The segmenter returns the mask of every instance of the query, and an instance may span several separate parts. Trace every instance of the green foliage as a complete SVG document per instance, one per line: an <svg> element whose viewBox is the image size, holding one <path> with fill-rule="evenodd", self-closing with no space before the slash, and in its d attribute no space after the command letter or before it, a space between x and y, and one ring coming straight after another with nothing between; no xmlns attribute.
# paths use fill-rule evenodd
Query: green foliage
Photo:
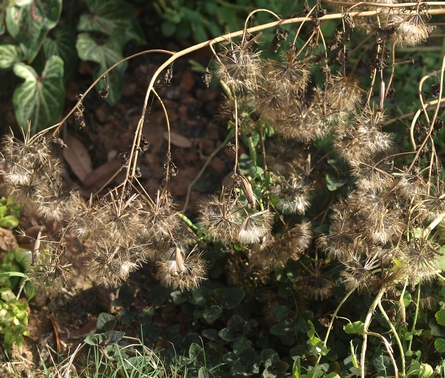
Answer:
<svg viewBox="0 0 445 378"><path fill-rule="evenodd" d="M231 2L218 0L214 0L198 2L187 0L158 0L153 4L157 12L164 20L161 26L161 30L164 36L175 36L181 40L192 39L198 43L213 38L217 37L230 31L235 31L243 24L246 17L249 13L255 9L261 8L272 9L279 15L288 14L296 5L296 1L287 0L269 1L236 0ZM256 18L257 23L265 22L267 15L261 14Z"/></svg>
<svg viewBox="0 0 445 378"><path fill-rule="evenodd" d="M26 2L10 1L6 7L6 30L15 41L0 44L0 69L13 68L13 72L25 81L14 89L13 102L17 122L22 128L26 128L29 120L31 124L31 134L55 124L61 115L65 101L65 89L64 84L70 76L79 58L82 60L95 62L97 65L92 78L97 79L103 72L123 58L123 50L127 42L132 40L139 44L144 42L143 32L133 17L131 5L119 0L108 0L104 1L90 0L86 2L90 12L82 14L76 28L81 32L76 36L76 32L61 23L62 0L43 1L39 0L32 0ZM126 67L125 62L111 73L107 83L101 82L98 86L98 91L109 90L107 101L112 104L117 103L122 91L122 75Z"/></svg>
<svg viewBox="0 0 445 378"><path fill-rule="evenodd" d="M20 248L16 248L5 253L0 264L0 334L2 338L5 349L9 352L14 343L20 348L22 346L24 337L29 334L26 327L28 324L28 301L33 297L34 292L30 286L25 284L28 275L24 273L31 263L30 258L30 251ZM6 229L14 228L18 226L21 208L10 198L1 197L0 201L0 227ZM16 294L24 288L25 297Z"/></svg>
<svg viewBox="0 0 445 378"><path fill-rule="evenodd" d="M162 100L155 86L170 82L170 70L162 80L159 69L151 81L129 153L122 154L125 174L122 182L103 196L92 195L87 203L76 189L68 193L55 184L63 181L61 170L50 170L57 165L46 139L40 135L19 142L11 136L5 139L5 160L10 163L4 179L25 201L31 200L41 215L63 222L66 230L76 230L88 249L89 269L99 283L111 286L128 279L133 271L152 261L157 283L142 291L143 301L137 300L129 285L124 285L112 304L118 308L118 318L103 313L98 320L98 332L84 340L95 356L94 370L111 375L111 365L124 375L129 365L148 364L144 355L132 360L123 329L141 329L142 338L171 366L168 373L192 377L307 377L431 377L435 372L443 373L445 344L445 292L438 281L445 264L441 225L445 216L443 172L434 141L442 99L429 101L422 89L399 108L390 95L392 90L403 91L404 70L397 70L398 47L418 45L428 38L433 30L426 10L396 6L389 12L356 12L353 20L345 9L329 16L339 23L322 25L326 11L317 0L312 8L302 10L307 17L278 20L269 36L269 52L260 51L259 35L244 31L213 47L214 73L225 89L227 99L220 112L228 121L226 142L235 156L229 183L203 200L195 220L177 214L167 184L177 172L169 146L166 156L164 184L152 198L139 178L139 159L148 147L144 137L154 99ZM81 18L76 44L80 58L98 63L95 77L123 56L123 46L141 32L128 20L129 8L110 5L89 1L91 15ZM197 10L178 0L170 3L158 0L158 11L170 20L163 25L164 34L180 33L187 38L186 24L194 25L194 39L207 39L206 32L222 33L204 22L203 13L220 14L214 2L199 3ZM112 102L118 100L123 63L102 79L102 90ZM16 275L17 250L3 263L9 277ZM204 43L173 54L162 68L186 54L203 47ZM414 108L418 116L407 129L398 121ZM285 24L298 23L291 43ZM14 49L7 50L5 62L14 62ZM418 83L424 67L412 71ZM53 266L40 256L40 266ZM348 59L348 53L356 54L353 66ZM57 197L56 210L47 203ZM49 44L46 51L60 51Z"/></svg>

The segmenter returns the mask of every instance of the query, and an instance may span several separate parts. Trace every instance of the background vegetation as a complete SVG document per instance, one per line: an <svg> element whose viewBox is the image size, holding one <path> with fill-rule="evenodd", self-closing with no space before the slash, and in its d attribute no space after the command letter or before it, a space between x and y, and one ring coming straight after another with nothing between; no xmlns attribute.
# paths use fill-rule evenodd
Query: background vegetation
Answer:
<svg viewBox="0 0 445 378"><path fill-rule="evenodd" d="M74 234L87 251L87 267L96 284L120 288L113 304L119 315L100 314L95 331L80 346L51 367L43 358L40 372L47 376L97 376L153 377L157 376L218 377L431 377L444 375L445 315L443 224L445 213L441 156L443 152L442 103L445 50L439 18L445 3L407 3L384 2L361 4L329 1L268 3L259 11L259 2L202 2L193 7L186 1L156 1L153 8L160 18L163 37L185 38L190 45L177 53L161 50L167 57L150 80L130 149L121 153L120 180L115 186L111 181L89 196L66 184L59 150L65 147L63 128L70 116L78 128L84 127L89 92L95 88L104 102L118 103L122 89L122 74L126 67L125 46L143 45L148 38L135 15L143 2L86 1L83 9L64 15L62 0L2 3L4 43L0 47L0 67L25 80L16 86L13 97L16 118L23 135L5 135L3 146L3 177L7 190L0 205L0 227L9 232L19 226L20 208L15 201L35 210L42 219L57 222L61 227L50 237L24 235L33 241L30 250L7 244L0 271L0 329L7 352L26 335L27 306L37 290L55 294L69 284L70 267L64 260L67 235ZM169 188L178 170L172 158L169 116L165 109L168 144L164 161L164 180L158 191L150 194L142 183L139 159L150 147L144 138L154 101L164 107L160 89L176 83L172 80L175 60L204 47L210 47L212 54L208 67L196 65L208 85L220 85L225 97L218 113L226 133L222 147L232 151L234 163L228 182L200 205L198 213L182 210L176 209ZM92 86L79 95L75 106L64 113L64 83L74 71L77 59L95 62ZM123 282L146 265L154 274L144 288L152 306L139 308L132 288ZM76 29L63 23L74 14Z"/></svg>

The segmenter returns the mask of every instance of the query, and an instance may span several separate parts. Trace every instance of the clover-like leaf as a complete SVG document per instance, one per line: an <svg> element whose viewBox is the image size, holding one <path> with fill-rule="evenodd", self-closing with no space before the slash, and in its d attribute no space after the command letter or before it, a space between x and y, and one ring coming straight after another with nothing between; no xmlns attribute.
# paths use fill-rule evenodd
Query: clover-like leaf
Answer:
<svg viewBox="0 0 445 378"><path fill-rule="evenodd" d="M95 31L103 33L110 36L116 31L124 36L124 42L131 40L133 40L141 44L145 42L145 40L142 29L136 21L133 15L133 10L131 5L119 0L89 0L86 2L91 13L82 15L77 26L79 31Z"/></svg>
<svg viewBox="0 0 445 378"><path fill-rule="evenodd" d="M0 46L0 69L5 69L11 67L17 62L21 61L23 58L23 53L19 46L14 44L3 44L1 45Z"/></svg>
<svg viewBox="0 0 445 378"><path fill-rule="evenodd" d="M345 333L350 334L356 334L363 335L364 333L364 323L360 321L355 321L357 322L349 323L343 327L345 328L344 329Z"/></svg>
<svg viewBox="0 0 445 378"><path fill-rule="evenodd" d="M218 333L221 338L226 341L233 342L246 335L250 330L250 324L239 315L235 315L228 321L228 327L224 328Z"/></svg>
<svg viewBox="0 0 445 378"><path fill-rule="evenodd" d="M48 127L56 123L63 109L65 98L65 89L63 83L63 62L61 58L57 56L51 56L47 61L44 69L41 75L38 75L36 71L30 66L20 62L15 64L13 68L15 74L26 80L16 88L13 94L13 103L17 121L22 128L25 128L28 121L31 121L31 133L33 134L37 131Z"/></svg>
<svg viewBox="0 0 445 378"><path fill-rule="evenodd" d="M16 3L8 7L6 11L6 26L8 31L15 40L19 42L20 47L23 52L26 59L30 62L34 60L47 33L57 25L60 16L62 5L62 0L33 0L20 5Z"/></svg>
<svg viewBox="0 0 445 378"><path fill-rule="evenodd" d="M215 299L220 303L227 309L232 309L239 305L242 301L244 299L245 293L242 289L238 288L219 288L214 290Z"/></svg>
<svg viewBox="0 0 445 378"><path fill-rule="evenodd" d="M210 324L211 324L218 319L221 315L223 311L222 307L218 305L213 305L205 308L203 312L203 318Z"/></svg>
<svg viewBox="0 0 445 378"><path fill-rule="evenodd" d="M437 312L436 312L435 316L436 320L439 325L445 326L445 309L442 309Z"/></svg>

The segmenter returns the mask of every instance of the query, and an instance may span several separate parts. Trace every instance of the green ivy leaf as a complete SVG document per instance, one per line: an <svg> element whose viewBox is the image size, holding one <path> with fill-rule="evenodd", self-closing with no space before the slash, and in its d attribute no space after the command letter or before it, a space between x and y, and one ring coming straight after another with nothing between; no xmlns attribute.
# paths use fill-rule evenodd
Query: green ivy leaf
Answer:
<svg viewBox="0 0 445 378"><path fill-rule="evenodd" d="M146 43L143 32L133 15L133 10L131 5L119 0L89 0L86 2L91 13L81 15L79 22L77 27L79 31L96 31L111 36L116 32L124 37L124 43L130 40L133 40L140 44Z"/></svg>
<svg viewBox="0 0 445 378"><path fill-rule="evenodd" d="M21 61L23 58L23 53L19 46L14 44L3 44L1 45L0 46L0 69L6 69L13 66L15 63Z"/></svg>
<svg viewBox="0 0 445 378"><path fill-rule="evenodd" d="M13 95L13 104L17 121L22 128L26 127L28 120L31 120L31 133L33 134L37 131L50 126L56 123L63 109L65 98L65 90L62 79L63 75L63 62L61 58L57 56L51 56L46 63L43 73L39 76L34 69L30 66L20 62L15 64L13 69L15 74L26 80L15 89Z"/></svg>
<svg viewBox="0 0 445 378"><path fill-rule="evenodd" d="M59 25L46 37L43 43L43 48L46 58L48 58L53 55L56 55L61 57L64 63L64 82L68 79L73 69L77 62L78 58L76 50L76 36L73 30L67 27L61 26Z"/></svg>
<svg viewBox="0 0 445 378"><path fill-rule="evenodd" d="M167 37L171 36L175 33L176 29L177 26L173 23L166 21L162 23L161 27L161 31L163 35Z"/></svg>
<svg viewBox="0 0 445 378"><path fill-rule="evenodd" d="M17 1L14 5L8 7L6 11L6 26L8 31L14 39L18 41L26 59L30 62L34 60L47 33L58 24L62 6L62 0L34 0L22 5L17 5Z"/></svg>
<svg viewBox="0 0 445 378"><path fill-rule="evenodd" d="M345 326L344 327L344 331L348 334L356 334L363 335L364 331L364 323L360 321L355 321L357 322L350 323Z"/></svg>
<svg viewBox="0 0 445 378"><path fill-rule="evenodd" d="M203 353L203 347L194 342L190 345L189 350L189 358L193 360L197 359L199 355Z"/></svg>
<svg viewBox="0 0 445 378"><path fill-rule="evenodd" d="M274 316L280 321L284 321L288 315L289 313L289 311L287 307L282 305L278 305L280 306L273 307L271 311Z"/></svg>
<svg viewBox="0 0 445 378"><path fill-rule="evenodd" d="M80 33L77 38L76 46L79 57L83 60L88 60L99 63L99 67L95 71L93 76L96 80L103 72L114 64L123 59L123 50L125 43L125 36L120 30L115 29L110 37L104 42L97 38L95 38L86 33ZM122 74L127 66L127 62L123 62L108 74L109 94L106 101L113 105L118 101L122 91ZM99 91L104 89L104 83L101 81L98 86Z"/></svg>

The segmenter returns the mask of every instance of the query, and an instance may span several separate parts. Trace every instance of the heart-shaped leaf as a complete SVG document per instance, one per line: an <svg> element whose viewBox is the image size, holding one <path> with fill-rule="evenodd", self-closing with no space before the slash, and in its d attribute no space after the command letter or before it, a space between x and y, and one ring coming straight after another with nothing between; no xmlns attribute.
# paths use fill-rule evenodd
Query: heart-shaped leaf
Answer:
<svg viewBox="0 0 445 378"><path fill-rule="evenodd" d="M86 33L80 33L77 39L76 46L79 57L83 60L88 60L99 63L99 67L95 71L93 76L96 80L107 69L116 63L123 59L123 50L125 42L125 35L119 30L115 29L110 37L104 42L97 38L94 38ZM110 104L115 104L118 100L122 92L122 75L128 63L124 62L108 74L107 77L109 88L109 92L107 100ZM101 80L98 86L99 91L104 89L105 85Z"/></svg>
<svg viewBox="0 0 445 378"><path fill-rule="evenodd" d="M133 16L133 10L131 5L119 0L110 0L106 1L100 0L88 0L87 4L91 13L81 15L77 28L81 31L95 31L107 34L110 37L117 28L119 33L125 35L125 42L133 40L141 44L145 42L145 39L141 28Z"/></svg>
<svg viewBox="0 0 445 378"><path fill-rule="evenodd" d="M11 67L17 62L21 61L23 58L23 53L19 46L18 45L10 44L4 44L0 45L0 69L5 69Z"/></svg>
<svg viewBox="0 0 445 378"><path fill-rule="evenodd" d="M54 28L57 24L60 16L62 4L62 0L34 0L22 5L13 5L8 7L6 11L6 26L8 31L15 40L18 41L26 59L30 62L35 58L46 35L50 29Z"/></svg>
<svg viewBox="0 0 445 378"><path fill-rule="evenodd" d="M64 82L68 79L78 59L75 47L76 45L76 37L74 31L70 28L59 25L48 34L43 43L43 47L45 55L48 59L51 55L56 55L61 57L64 63Z"/></svg>
<svg viewBox="0 0 445 378"><path fill-rule="evenodd" d="M63 62L61 58L57 56L51 56L47 61L43 73L39 76L34 69L30 66L20 62L15 64L13 68L15 74L26 80L15 89L13 95L13 104L17 121L22 128L25 128L28 121L31 121L31 134L48 127L56 123L63 109L65 98L65 89L63 83Z"/></svg>

